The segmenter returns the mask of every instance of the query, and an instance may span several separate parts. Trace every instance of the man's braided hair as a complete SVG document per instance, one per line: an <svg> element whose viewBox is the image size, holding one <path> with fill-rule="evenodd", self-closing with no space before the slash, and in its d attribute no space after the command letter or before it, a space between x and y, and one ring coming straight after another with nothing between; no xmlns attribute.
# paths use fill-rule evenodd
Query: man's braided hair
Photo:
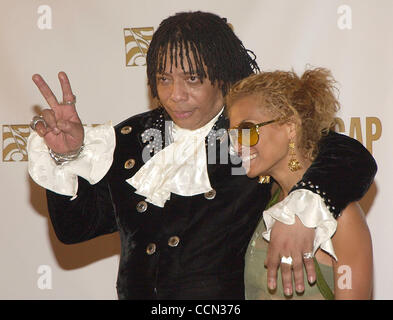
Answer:
<svg viewBox="0 0 393 320"><path fill-rule="evenodd" d="M163 20L154 34L147 53L147 75L152 97L157 98L157 89L156 76L165 72L167 62L171 67L180 65L182 69L198 76L202 81L207 77L213 85L217 82L225 97L231 85L259 70L254 53L246 49L227 23L225 18L221 18L215 14L197 11L199 12L180 12ZM188 69L184 68L187 62Z"/></svg>

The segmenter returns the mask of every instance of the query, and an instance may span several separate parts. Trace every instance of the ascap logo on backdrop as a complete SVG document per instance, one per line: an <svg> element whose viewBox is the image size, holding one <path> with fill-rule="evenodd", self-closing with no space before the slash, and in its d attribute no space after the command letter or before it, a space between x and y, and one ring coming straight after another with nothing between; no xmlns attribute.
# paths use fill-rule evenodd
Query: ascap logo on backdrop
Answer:
<svg viewBox="0 0 393 320"><path fill-rule="evenodd" d="M27 161L28 158L26 149L27 145L27 139L30 133L30 129L29 125L2 125L3 141L3 162Z"/></svg>
<svg viewBox="0 0 393 320"><path fill-rule="evenodd" d="M153 36L154 31L154 27L146 27L142 28L124 28L124 35L126 54L126 66L146 66L146 57L147 51Z"/></svg>
<svg viewBox="0 0 393 320"><path fill-rule="evenodd" d="M153 36L154 31L154 27L140 27L138 28L133 27L129 28L123 28L124 35L126 55L126 66L146 66L146 57L147 51ZM228 23L229 27L234 30L233 24Z"/></svg>
<svg viewBox="0 0 393 320"><path fill-rule="evenodd" d="M373 154L373 143L378 140L379 140L382 134L382 125L380 119L376 117L365 117L365 126L362 126L360 117L351 117L349 125L349 132L344 122L341 118L336 118L336 132L344 133L351 137L356 139L366 147L371 154Z"/></svg>

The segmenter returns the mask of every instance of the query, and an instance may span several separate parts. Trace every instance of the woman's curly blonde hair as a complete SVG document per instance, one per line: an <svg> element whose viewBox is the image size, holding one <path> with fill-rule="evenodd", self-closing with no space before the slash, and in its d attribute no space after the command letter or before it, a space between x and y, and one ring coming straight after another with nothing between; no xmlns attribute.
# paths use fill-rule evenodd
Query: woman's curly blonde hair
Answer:
<svg viewBox="0 0 393 320"><path fill-rule="evenodd" d="M283 71L263 72L252 75L236 83L231 89L226 97L226 101L227 111L238 100L244 97L252 96L258 99L268 111L273 115L282 119L281 124L294 120L297 125L297 143L299 149L307 159L314 160L318 152L318 143L323 135L327 134L334 124L334 117L340 106L335 94L337 89L335 86L336 82L333 78L329 70L323 68L307 69L300 78L292 71L287 72Z"/></svg>

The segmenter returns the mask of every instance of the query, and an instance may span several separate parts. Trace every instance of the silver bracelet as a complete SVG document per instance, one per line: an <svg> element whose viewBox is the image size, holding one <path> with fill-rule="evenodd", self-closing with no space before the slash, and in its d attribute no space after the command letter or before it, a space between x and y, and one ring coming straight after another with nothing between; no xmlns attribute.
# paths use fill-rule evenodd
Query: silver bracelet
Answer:
<svg viewBox="0 0 393 320"><path fill-rule="evenodd" d="M53 150L49 149L49 154L54 161L55 161L56 165L60 165L67 162L72 161L78 158L84 148L84 144L82 144L82 145L78 150L71 153L65 153L63 154L54 152Z"/></svg>

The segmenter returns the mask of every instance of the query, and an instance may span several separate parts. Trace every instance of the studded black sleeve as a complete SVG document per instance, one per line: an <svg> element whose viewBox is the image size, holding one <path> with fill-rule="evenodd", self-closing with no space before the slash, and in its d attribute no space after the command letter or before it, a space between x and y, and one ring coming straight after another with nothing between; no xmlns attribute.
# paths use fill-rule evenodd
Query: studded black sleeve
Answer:
<svg viewBox="0 0 393 320"><path fill-rule="evenodd" d="M377 170L377 166L373 157L363 145L354 139L344 135L333 132L330 132L327 136L323 137L320 143L318 156L299 182L292 188L291 192L300 189L307 189L320 195L335 218L339 216L344 208L351 202L359 200L366 192L372 183Z"/></svg>

